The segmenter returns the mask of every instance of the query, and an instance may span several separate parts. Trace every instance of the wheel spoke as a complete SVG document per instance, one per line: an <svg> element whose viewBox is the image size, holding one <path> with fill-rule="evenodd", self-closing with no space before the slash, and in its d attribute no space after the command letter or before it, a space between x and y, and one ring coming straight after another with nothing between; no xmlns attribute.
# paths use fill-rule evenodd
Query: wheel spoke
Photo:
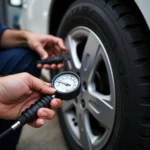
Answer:
<svg viewBox="0 0 150 150"><path fill-rule="evenodd" d="M74 107L74 101L72 100L68 101L64 101L63 103L63 107L62 108L64 112L66 112L70 110Z"/></svg>
<svg viewBox="0 0 150 150"><path fill-rule="evenodd" d="M81 63L79 61L76 51L76 47L77 43L73 40L72 39L70 36L68 36L65 41L66 46L70 51L70 58L67 62L67 66L66 66L68 70L75 72L77 72L77 71L80 67Z"/></svg>
<svg viewBox="0 0 150 150"><path fill-rule="evenodd" d="M88 79L89 75L94 71L94 67L96 67L97 62L100 58L100 48L101 48L99 44L99 42L96 38L92 33L89 33L89 34L85 47L83 52L82 63L81 69L82 75L85 79Z"/></svg>
<svg viewBox="0 0 150 150"><path fill-rule="evenodd" d="M113 107L112 106L108 104L108 100L109 101L111 100L111 96L106 96L96 92L93 92L92 95L88 96L90 97L88 108L88 109L93 116L94 117L95 117L97 121L109 130L111 130L113 121L114 119L114 115L115 111Z"/></svg>
<svg viewBox="0 0 150 150"><path fill-rule="evenodd" d="M82 146L84 150L92 150L92 146L90 137L88 133L87 118L86 120L87 114L86 116L83 112L82 114L79 114L78 116L78 120L80 135L80 141Z"/></svg>
<svg viewBox="0 0 150 150"><path fill-rule="evenodd" d="M114 99L115 89L115 85L114 81L113 72L111 66L110 61L108 61L109 59L107 54L106 56L106 51L102 50L101 53L102 58L104 61L106 68L109 81L110 91L111 94ZM111 101L111 105L114 105L114 101Z"/></svg>

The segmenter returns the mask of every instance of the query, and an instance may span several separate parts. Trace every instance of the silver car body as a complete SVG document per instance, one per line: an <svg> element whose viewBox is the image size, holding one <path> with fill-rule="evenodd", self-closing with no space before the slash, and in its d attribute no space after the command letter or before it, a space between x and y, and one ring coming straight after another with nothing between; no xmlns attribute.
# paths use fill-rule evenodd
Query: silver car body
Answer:
<svg viewBox="0 0 150 150"><path fill-rule="evenodd" d="M34 32L44 34L48 34L49 32L50 24L51 12L53 5L54 0L42 0L44 1L38 0L24 0L23 9L21 16L20 24L22 29L25 29ZM149 12L150 4L150 0L135 0L136 3L144 17L146 21L149 28L150 28L150 17Z"/></svg>
<svg viewBox="0 0 150 150"><path fill-rule="evenodd" d="M23 5L23 10L20 12L22 13L21 16L20 24L22 29L25 29L34 32L38 33L47 34L49 31L49 21L51 12L50 11L52 7L53 1L55 0L42 0L44 1L38 0L27 0L29 1L25 1Z"/></svg>
<svg viewBox="0 0 150 150"><path fill-rule="evenodd" d="M146 21L149 28L150 28L150 16L149 12L150 6L150 0L135 0L136 3L144 17Z"/></svg>

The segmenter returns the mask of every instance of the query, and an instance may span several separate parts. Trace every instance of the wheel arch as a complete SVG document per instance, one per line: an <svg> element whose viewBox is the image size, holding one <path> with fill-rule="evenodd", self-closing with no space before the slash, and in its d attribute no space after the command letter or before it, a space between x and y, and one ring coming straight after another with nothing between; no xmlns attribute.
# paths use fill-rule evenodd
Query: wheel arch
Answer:
<svg viewBox="0 0 150 150"><path fill-rule="evenodd" d="M64 15L66 11L69 7L75 0L62 0L64 1L60 0L54 0L52 3L49 13L50 14L49 17L50 17L49 20L49 26L48 24L49 29L49 33L55 35L56 35L58 28L62 18L63 18Z"/></svg>
<svg viewBox="0 0 150 150"><path fill-rule="evenodd" d="M69 7L75 0L63 0L63 3L62 0L54 0L52 3L52 4L49 14L50 14L49 17L48 26L48 30L50 34L56 35L59 25L65 13ZM143 4L138 1L139 0L134 1L136 0L120 0L124 3L125 3L133 9L134 9L134 10L143 22L143 25L147 26L148 29L150 26L150 24L147 23L150 23L150 16L148 19L147 15L149 15L141 8L145 7L143 5L140 4ZM107 2L109 2L109 0L104 0ZM149 3L150 5L150 2L148 2ZM149 6L145 6L146 7L147 7Z"/></svg>

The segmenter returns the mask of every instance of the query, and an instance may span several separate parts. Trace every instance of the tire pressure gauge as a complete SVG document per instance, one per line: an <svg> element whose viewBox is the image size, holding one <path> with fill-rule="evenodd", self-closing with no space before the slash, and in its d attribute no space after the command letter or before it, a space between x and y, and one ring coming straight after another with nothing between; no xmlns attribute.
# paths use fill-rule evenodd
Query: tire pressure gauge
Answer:
<svg viewBox="0 0 150 150"><path fill-rule="evenodd" d="M78 75L72 72L66 71L67 72L63 72L58 74L53 78L52 83L52 87L56 89L56 93L55 96L62 99L63 100L70 100L76 97L80 92L81 87L81 83L80 79Z"/></svg>
<svg viewBox="0 0 150 150"><path fill-rule="evenodd" d="M52 83L52 87L56 89L55 97L59 98L63 100L70 100L76 98L80 92L81 86L81 84L80 79L78 75L72 72L66 71L68 72L63 72L58 74L53 78ZM7 130L1 134L0 135L0 139L8 134L13 131L17 129L17 128L33 121L36 119L37 119L37 111L41 108L48 108L50 107L50 103L51 101L54 97L51 95L46 95L44 96L38 100L23 112L22 113L20 117L18 117L16 123L14 124Z"/></svg>

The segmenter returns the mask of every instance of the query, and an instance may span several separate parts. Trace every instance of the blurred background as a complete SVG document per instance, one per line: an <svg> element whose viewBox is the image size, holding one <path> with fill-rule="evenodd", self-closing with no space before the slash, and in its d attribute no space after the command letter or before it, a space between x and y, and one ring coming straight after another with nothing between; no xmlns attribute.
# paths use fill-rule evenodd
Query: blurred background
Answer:
<svg viewBox="0 0 150 150"><path fill-rule="evenodd" d="M51 121L46 121L44 125L39 129L35 129L27 125L25 125L23 131L18 145L17 150L67 150L67 147L61 132L60 129L57 116L56 117L56 118ZM9 4L7 0L0 0L0 22L14 29L20 29L19 22L21 10L21 8L12 6ZM49 74L47 74L47 78L49 78ZM15 3L15 0L14 1Z"/></svg>
<svg viewBox="0 0 150 150"><path fill-rule="evenodd" d="M0 22L6 25L7 25L12 28L19 28L17 21L19 20L21 8L17 7L14 7L9 4L7 0L0 0Z"/></svg>

